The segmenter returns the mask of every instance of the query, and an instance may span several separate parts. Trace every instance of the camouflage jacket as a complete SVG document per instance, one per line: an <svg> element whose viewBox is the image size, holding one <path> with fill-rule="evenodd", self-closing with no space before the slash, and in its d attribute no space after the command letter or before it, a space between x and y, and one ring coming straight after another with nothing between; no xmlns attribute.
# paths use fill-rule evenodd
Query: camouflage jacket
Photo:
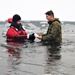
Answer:
<svg viewBox="0 0 75 75"><path fill-rule="evenodd" d="M49 26L47 32L47 33L42 35L42 41L46 41L52 43L61 43L62 41L62 37L61 24L59 20L58 19L54 19L53 21L48 22Z"/></svg>

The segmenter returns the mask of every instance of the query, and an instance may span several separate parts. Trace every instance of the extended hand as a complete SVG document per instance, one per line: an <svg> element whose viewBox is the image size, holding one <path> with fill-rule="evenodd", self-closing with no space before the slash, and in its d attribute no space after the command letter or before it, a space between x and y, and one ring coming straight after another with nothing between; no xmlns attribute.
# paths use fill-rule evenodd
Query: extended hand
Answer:
<svg viewBox="0 0 75 75"><path fill-rule="evenodd" d="M36 38L41 39L42 39L42 36L40 35Z"/></svg>
<svg viewBox="0 0 75 75"><path fill-rule="evenodd" d="M39 39L42 39L42 36L35 33L34 32L35 37Z"/></svg>
<svg viewBox="0 0 75 75"><path fill-rule="evenodd" d="M34 41L35 39L34 33L29 35L29 40Z"/></svg>

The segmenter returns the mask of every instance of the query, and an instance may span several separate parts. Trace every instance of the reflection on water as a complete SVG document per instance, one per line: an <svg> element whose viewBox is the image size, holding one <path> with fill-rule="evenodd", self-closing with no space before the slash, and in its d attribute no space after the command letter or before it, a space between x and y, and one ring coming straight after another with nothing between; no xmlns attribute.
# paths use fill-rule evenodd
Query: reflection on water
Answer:
<svg viewBox="0 0 75 75"><path fill-rule="evenodd" d="M47 46L47 50L46 50L46 67L45 67L45 72L46 74L52 74L52 75L54 74L55 75L57 71L59 70L59 64L61 59L61 54L60 54L61 50L60 50L61 47L60 46ZM54 74L55 73L55 74Z"/></svg>
<svg viewBox="0 0 75 75"><path fill-rule="evenodd" d="M8 48L7 51L8 52L8 59L7 62L8 62L8 69L10 70L8 71L8 75L12 74L13 75L14 73L17 74L17 72L16 72L18 70L18 65L20 65L21 62L21 50L19 49ZM7 45L10 45L10 46L15 46L15 47L18 47L22 45L20 43L14 43L14 42L7 42ZM13 73L13 74L12 73Z"/></svg>
<svg viewBox="0 0 75 75"><path fill-rule="evenodd" d="M8 65L12 67L15 65L16 65L20 64L19 59L20 61L20 53L21 51L20 50L16 50L16 51L12 49L8 49L8 54L9 52L8 56L9 54L8 61L9 64Z"/></svg>

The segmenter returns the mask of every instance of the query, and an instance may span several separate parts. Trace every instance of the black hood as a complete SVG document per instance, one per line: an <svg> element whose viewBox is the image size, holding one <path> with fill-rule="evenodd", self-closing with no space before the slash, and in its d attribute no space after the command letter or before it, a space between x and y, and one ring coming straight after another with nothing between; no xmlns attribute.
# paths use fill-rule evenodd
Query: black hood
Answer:
<svg viewBox="0 0 75 75"><path fill-rule="evenodd" d="M19 30L24 30L22 26L22 24L11 23L10 27L13 27L18 29Z"/></svg>

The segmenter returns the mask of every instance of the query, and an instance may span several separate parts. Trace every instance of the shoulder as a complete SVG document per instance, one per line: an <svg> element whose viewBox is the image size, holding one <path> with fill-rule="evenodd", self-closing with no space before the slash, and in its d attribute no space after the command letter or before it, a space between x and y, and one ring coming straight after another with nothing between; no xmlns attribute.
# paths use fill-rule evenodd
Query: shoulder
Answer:
<svg viewBox="0 0 75 75"><path fill-rule="evenodd" d="M54 18L53 23L55 25L60 25L61 23L59 19L60 18Z"/></svg>
<svg viewBox="0 0 75 75"><path fill-rule="evenodd" d="M58 25L62 24L58 21L55 21L51 24Z"/></svg>
<svg viewBox="0 0 75 75"><path fill-rule="evenodd" d="M61 28L61 23L59 21L55 21L51 24L53 24L53 28L57 28L57 29Z"/></svg>
<svg viewBox="0 0 75 75"><path fill-rule="evenodd" d="M17 30L13 27L11 27L7 30L9 31L13 31L12 32Z"/></svg>

